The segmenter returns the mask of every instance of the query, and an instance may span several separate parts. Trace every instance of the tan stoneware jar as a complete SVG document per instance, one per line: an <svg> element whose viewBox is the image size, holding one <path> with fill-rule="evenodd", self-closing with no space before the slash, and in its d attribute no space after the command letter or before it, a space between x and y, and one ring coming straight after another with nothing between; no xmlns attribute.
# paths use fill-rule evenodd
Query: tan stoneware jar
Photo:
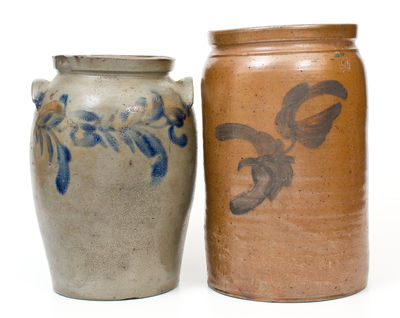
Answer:
<svg viewBox="0 0 400 318"><path fill-rule="evenodd" d="M212 51L206 64L202 85L205 167L207 201L206 234L208 281L210 287L224 294L247 299L281 302L296 302L325 300L354 294L366 287L368 268L368 245L366 191L366 95L364 68L354 43L356 35L356 25L298 25L292 26L251 28L211 32Z"/></svg>
<svg viewBox="0 0 400 318"><path fill-rule="evenodd" d="M168 75L173 63L172 58L144 56L55 56L54 63L58 73L52 81L37 80L32 83L32 97L36 107L31 142L31 160L33 191L39 223L50 267L54 288L57 293L76 298L108 300L145 297L162 293L175 287L178 283L182 252L195 175L196 155L196 137L194 119L192 112L193 90L191 77L175 83Z"/></svg>

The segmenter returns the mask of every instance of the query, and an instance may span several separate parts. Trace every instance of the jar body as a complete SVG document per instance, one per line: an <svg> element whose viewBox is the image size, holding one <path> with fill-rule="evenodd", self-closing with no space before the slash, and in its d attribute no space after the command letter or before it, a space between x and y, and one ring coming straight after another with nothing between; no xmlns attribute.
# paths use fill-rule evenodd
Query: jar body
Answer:
<svg viewBox="0 0 400 318"><path fill-rule="evenodd" d="M66 296L89 299L119 299L144 297L162 293L175 287L178 283L182 252L194 182L196 157L196 135L193 115L190 109L191 104L184 103L179 92L178 85L166 76L153 78L118 74L102 74L60 73L34 99L38 109L35 115L31 144L32 178L37 215L50 267L55 291Z"/></svg>
<svg viewBox="0 0 400 318"><path fill-rule="evenodd" d="M336 40L247 44L215 48L207 62L202 83L205 168L207 200L206 233L208 280L210 287L223 293L242 298L269 301L310 301L336 298L355 293L366 287L368 267L368 244L366 198L366 92L363 66L352 41Z"/></svg>

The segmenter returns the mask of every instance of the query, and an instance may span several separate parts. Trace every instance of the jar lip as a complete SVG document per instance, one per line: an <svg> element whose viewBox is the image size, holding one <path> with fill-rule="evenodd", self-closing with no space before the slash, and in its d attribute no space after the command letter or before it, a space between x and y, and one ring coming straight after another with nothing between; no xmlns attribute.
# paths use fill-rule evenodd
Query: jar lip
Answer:
<svg viewBox="0 0 400 318"><path fill-rule="evenodd" d="M329 39L349 39L356 38L357 30L357 24L301 24L297 25L268 26L260 27L254 27L234 29L209 31L210 44L218 46L238 44L253 43L276 41L306 40Z"/></svg>
<svg viewBox="0 0 400 318"><path fill-rule="evenodd" d="M167 73L172 70L174 62L173 58L165 56L128 55L58 55L53 57L54 67L61 72L100 72L123 73Z"/></svg>

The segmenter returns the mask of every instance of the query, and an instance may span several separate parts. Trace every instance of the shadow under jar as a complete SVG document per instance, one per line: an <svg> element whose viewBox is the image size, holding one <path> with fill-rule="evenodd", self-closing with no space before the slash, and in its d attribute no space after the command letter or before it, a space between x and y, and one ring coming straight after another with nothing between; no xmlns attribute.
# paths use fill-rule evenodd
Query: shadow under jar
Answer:
<svg viewBox="0 0 400 318"><path fill-rule="evenodd" d="M356 25L296 25L290 26L252 28L211 32L212 51L206 63L202 84L204 152L207 202L206 223L206 243L209 286L222 293L246 299L281 302L296 302L325 300L354 294L366 287L368 270L368 246L366 192L366 95L364 69L355 45Z"/></svg>
<svg viewBox="0 0 400 318"><path fill-rule="evenodd" d="M182 252L195 176L196 154L196 137L194 117L192 113L193 90L191 77L175 83L168 75L173 63L172 58L144 56L55 56L54 61L59 74L51 81L37 80L32 83L32 97L36 107L31 143L32 180L37 214L49 264L55 291L63 295L77 298L106 300L144 297L159 294L175 287L178 283Z"/></svg>

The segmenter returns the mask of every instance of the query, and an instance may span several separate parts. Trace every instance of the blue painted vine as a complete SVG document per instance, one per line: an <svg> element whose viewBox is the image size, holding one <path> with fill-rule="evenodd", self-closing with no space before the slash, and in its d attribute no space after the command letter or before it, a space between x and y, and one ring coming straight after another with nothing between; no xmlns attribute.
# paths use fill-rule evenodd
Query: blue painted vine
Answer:
<svg viewBox="0 0 400 318"><path fill-rule="evenodd" d="M69 135L74 146L91 148L98 145L104 148L109 148L118 153L122 144L127 146L133 154L136 148L148 158L156 158L151 167L151 180L150 185L154 186L161 183L168 170L168 157L162 142L148 129L160 129L167 128L170 141L180 147L186 147L188 140L185 134L178 135L175 129L183 127L185 119L190 115L190 106L181 101L182 107L174 107L166 113L162 96L152 90L152 104L150 114L146 119L128 120L131 114L131 107L127 107L124 111L115 113L106 118L88 110L77 110L71 113L68 119L68 125L71 130ZM58 164L58 170L55 182L58 192L63 195L67 192L70 181L70 174L69 163L72 159L70 149L58 139L57 134L59 124L66 120L66 110L68 102L68 94L64 94L57 100L52 101L42 106L46 91L42 91L33 100L38 111L38 116L34 131L35 142L39 145L42 156L46 147L50 164L55 156ZM142 96L133 104L143 110L148 107L148 100ZM114 123L117 118L123 125L119 128Z"/></svg>

